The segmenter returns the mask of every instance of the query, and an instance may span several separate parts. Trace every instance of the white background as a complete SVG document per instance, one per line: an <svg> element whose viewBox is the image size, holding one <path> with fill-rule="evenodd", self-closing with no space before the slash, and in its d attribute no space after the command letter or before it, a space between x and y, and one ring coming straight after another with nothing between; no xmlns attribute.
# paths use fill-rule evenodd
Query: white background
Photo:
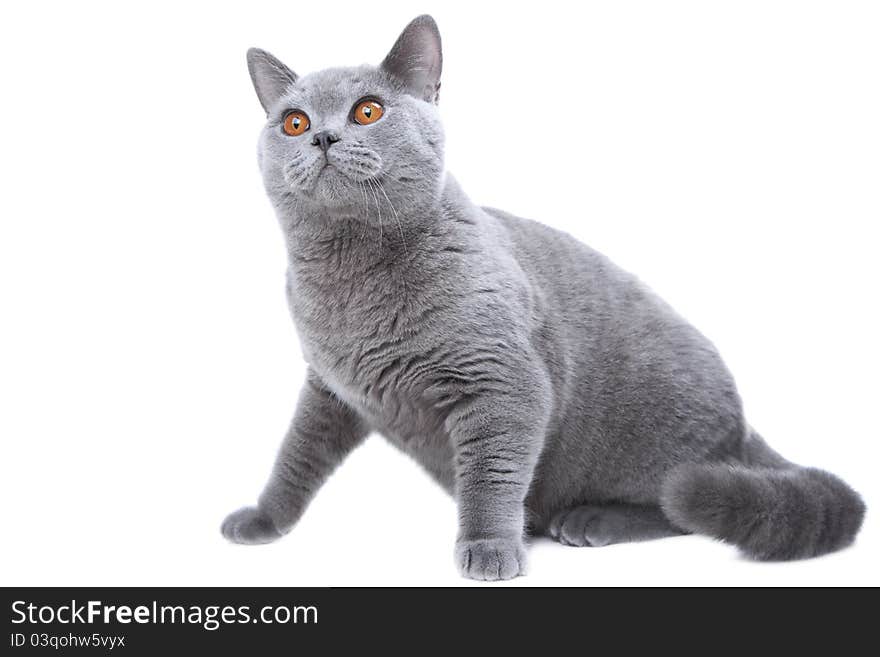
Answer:
<svg viewBox="0 0 880 657"><path fill-rule="evenodd" d="M442 108L448 139L448 165L473 199L567 230L641 276L717 343L738 380L751 422L788 458L836 472L862 492L875 511L879 502L877 222L880 217L880 16L873 2L605 2L601 3L287 2L272 3L21 3L4 6L0 20L0 293L0 410L2 529L2 585L360 585L461 583L452 563L455 505L408 459L374 436L331 479L292 534L270 547L241 547L223 542L218 527L226 513L256 499L288 422L305 371L283 294L284 249L254 161L263 115L246 73L246 47L268 48L301 74L325 66L380 61L404 25L419 12L433 13L444 37ZM870 514L855 547L825 558L789 564L754 564L708 538L690 537L596 549L570 549L542 540L531 549L530 574L512 585L787 584L879 584L877 514Z"/></svg>

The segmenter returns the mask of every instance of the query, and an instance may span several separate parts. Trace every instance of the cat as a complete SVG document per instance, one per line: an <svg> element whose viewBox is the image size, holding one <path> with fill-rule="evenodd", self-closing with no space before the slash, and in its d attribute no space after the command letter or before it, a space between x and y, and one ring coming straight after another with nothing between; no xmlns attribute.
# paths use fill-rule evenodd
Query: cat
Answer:
<svg viewBox="0 0 880 657"><path fill-rule="evenodd" d="M292 529L324 480L370 432L378 432L411 456L457 501L459 528L453 556L462 575L479 580L509 579L525 572L527 536L546 535L568 546L596 546L698 532L732 544L754 560L783 560L816 556L849 546L861 526L865 507L859 495L833 474L785 461L746 422L735 383L712 344L632 275L568 235L538 223L473 204L444 167L444 135L437 109L442 59L440 35L431 16L419 16L406 27L381 65L330 69L300 77L267 52L252 48L247 55L249 73L268 120L259 138L258 161L265 188L281 224L288 250L287 296L308 368L294 417L258 504L231 513L221 526L224 537L246 545L274 541Z"/></svg>

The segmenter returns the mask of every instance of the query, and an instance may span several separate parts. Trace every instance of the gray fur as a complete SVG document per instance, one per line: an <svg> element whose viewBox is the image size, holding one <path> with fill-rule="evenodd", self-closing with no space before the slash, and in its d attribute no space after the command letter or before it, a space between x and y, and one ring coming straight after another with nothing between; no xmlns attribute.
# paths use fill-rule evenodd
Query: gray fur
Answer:
<svg viewBox="0 0 880 657"><path fill-rule="evenodd" d="M638 541L677 535L684 533L673 525L664 513L656 506L641 506L621 504L606 504L602 505L585 505L564 509L556 514L551 520L548 529L549 536L565 545L580 547L599 547L621 542Z"/></svg>
<svg viewBox="0 0 880 657"><path fill-rule="evenodd" d="M289 256L288 299L310 372L295 417L258 505L232 514L223 525L224 536L241 543L272 541L291 529L322 482L369 431L377 431L417 461L458 501L459 529L454 558L463 575L479 579L506 579L524 572L524 534L547 534L571 545L597 545L697 531L731 542L758 559L817 555L852 542L865 509L857 495L833 475L792 465L767 447L746 423L734 381L712 344L639 281L572 237L543 225L473 204L443 167L443 130L435 105L441 61L439 35L431 18L419 17L405 31L381 67L334 68L299 78L263 51L249 51L250 72L268 120L259 140L258 158L266 189L284 231ZM358 125L351 120L352 106L364 96L380 99L386 114L373 125ZM306 111L313 127L303 135L291 138L280 129L286 111ZM325 152L310 142L314 132L328 130L340 140Z"/></svg>

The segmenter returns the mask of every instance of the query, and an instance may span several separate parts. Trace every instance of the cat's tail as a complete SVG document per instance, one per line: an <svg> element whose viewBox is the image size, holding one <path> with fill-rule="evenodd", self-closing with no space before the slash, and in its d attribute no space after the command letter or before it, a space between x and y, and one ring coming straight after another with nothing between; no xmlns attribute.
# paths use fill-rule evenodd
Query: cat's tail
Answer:
<svg viewBox="0 0 880 657"><path fill-rule="evenodd" d="M813 557L838 550L852 543L862 524L865 506L860 496L838 477L822 470L798 466L787 461L769 448L754 432L747 442L748 453L743 464L683 464L672 470L664 482L661 498L662 509L672 523L687 531L708 535L737 546L749 557L761 560L783 560Z"/></svg>

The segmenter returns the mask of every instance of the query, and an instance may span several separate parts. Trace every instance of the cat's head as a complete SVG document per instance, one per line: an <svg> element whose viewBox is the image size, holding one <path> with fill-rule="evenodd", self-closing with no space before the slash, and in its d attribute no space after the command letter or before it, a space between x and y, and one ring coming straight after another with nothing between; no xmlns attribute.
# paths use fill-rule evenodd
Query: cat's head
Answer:
<svg viewBox="0 0 880 657"><path fill-rule="evenodd" d="M259 141L258 157L267 192L276 205L311 209L329 214L377 207L386 215L438 197L443 177L443 131L436 108L442 63L440 35L431 16L419 16L406 27L381 65L328 69L300 77L268 52L252 48L248 53L248 66L257 95L268 117Z"/></svg>

